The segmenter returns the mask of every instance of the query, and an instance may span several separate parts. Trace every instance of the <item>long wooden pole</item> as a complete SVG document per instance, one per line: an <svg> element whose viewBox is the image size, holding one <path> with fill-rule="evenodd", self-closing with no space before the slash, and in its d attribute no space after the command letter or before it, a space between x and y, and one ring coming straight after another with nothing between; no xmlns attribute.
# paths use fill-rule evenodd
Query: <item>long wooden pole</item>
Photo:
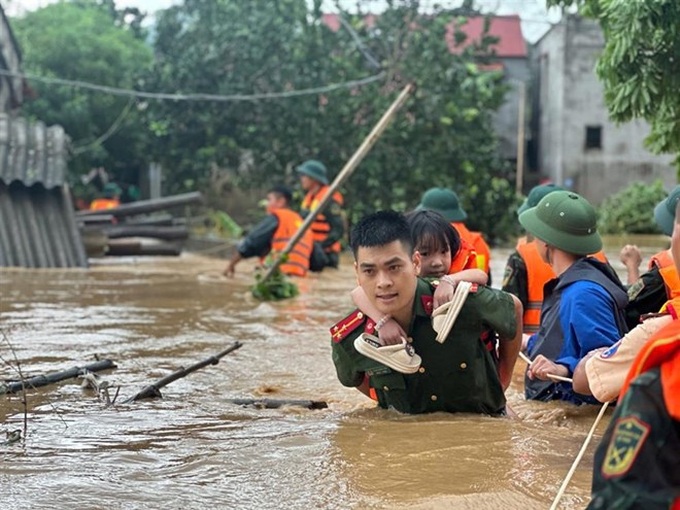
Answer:
<svg viewBox="0 0 680 510"><path fill-rule="evenodd" d="M415 84L409 84L402 91L398 97L387 110L357 150L343 168L329 187L327 193L314 210L310 212L303 223L295 234L290 240L282 252L276 258L263 276L260 282L263 282L270 278L281 263L283 256L291 252L293 248L302 237L313 222L318 212L324 208L330 201L334 193L349 177L373 146L384 131L396 113L406 101L408 97L415 89Z"/></svg>
<svg viewBox="0 0 680 510"><path fill-rule="evenodd" d="M516 191L518 194L522 194L524 176L525 136L525 110L526 96L525 83L521 82L519 85L519 96L517 140L516 181Z"/></svg>

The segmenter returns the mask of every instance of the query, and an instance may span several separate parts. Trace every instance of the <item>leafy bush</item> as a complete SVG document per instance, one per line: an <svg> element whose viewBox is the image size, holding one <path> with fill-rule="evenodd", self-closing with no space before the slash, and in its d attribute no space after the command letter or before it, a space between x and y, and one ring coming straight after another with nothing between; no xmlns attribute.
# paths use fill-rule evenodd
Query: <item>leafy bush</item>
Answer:
<svg viewBox="0 0 680 510"><path fill-rule="evenodd" d="M281 272L278 266L267 280L263 280L267 266L273 263L274 254L270 253L265 261L265 267L257 270L255 276L256 283L251 287L252 295L257 299L263 301L276 301L291 298L299 295L299 290L296 284L291 281L286 275ZM288 260L288 255L281 255L282 263Z"/></svg>
<svg viewBox="0 0 680 510"><path fill-rule="evenodd" d="M650 185L639 182L635 182L618 193L607 198L601 205L599 209L599 231L603 234L648 234L661 233L654 219L654 207L668 195L663 187L663 183L659 180Z"/></svg>

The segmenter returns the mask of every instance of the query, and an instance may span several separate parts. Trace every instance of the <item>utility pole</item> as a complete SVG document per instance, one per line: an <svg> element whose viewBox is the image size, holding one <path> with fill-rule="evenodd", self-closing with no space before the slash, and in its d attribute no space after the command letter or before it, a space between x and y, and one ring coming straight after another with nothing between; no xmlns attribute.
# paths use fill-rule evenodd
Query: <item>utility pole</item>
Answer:
<svg viewBox="0 0 680 510"><path fill-rule="evenodd" d="M518 115L517 138L516 178L516 191L518 194L522 194L524 174L525 139L525 114L526 92L526 86L524 82L519 82L519 98Z"/></svg>

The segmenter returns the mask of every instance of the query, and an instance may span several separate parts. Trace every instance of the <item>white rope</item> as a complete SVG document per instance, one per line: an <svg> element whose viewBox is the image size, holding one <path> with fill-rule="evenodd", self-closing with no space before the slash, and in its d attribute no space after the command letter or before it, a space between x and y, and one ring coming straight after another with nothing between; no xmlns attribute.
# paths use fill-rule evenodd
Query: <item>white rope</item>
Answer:
<svg viewBox="0 0 680 510"><path fill-rule="evenodd" d="M585 440L582 447L577 456L561 486L549 510L556 510L557 506L567 487L574 473L584 454L586 449L592 438L596 428L604 414L610 402L605 402L602 407Z"/></svg>
<svg viewBox="0 0 680 510"><path fill-rule="evenodd" d="M573 379L549 373L545 376L556 381L568 382L573 384ZM523 359L530 366L534 363L530 358L520 351L518 356Z"/></svg>

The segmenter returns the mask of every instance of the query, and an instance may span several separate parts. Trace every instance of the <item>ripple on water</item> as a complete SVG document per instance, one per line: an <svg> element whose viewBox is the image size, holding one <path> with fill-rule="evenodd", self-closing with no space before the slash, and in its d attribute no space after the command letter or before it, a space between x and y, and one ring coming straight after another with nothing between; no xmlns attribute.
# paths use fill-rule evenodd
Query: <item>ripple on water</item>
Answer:
<svg viewBox="0 0 680 510"><path fill-rule="evenodd" d="M219 277L225 261L196 257L171 259L122 259L117 266L99 266L87 271L0 271L0 328L7 333L25 372L33 374L61 370L91 361L94 353L113 359L119 368L99 374L113 386L120 386L119 404L109 409L74 379L28 393L28 436L25 443L0 448L0 482L3 508L256 508L261 509L358 508L548 508L597 413L525 401L521 394L522 369L519 365L509 392L510 402L522 421L468 416L433 415L412 417L375 409L370 401L338 383L330 356L329 327L352 308L347 294L356 283L351 264L345 259L340 270L313 276L301 284L302 297L278 303L258 303L250 294L252 264L244 262L233 280ZM122 405L122 401L156 380L217 353L238 339L244 346L221 360L161 389L164 398ZM326 400L330 408L314 411L292 407L269 410L243 408L230 403L229 398L263 398ZM582 508L589 497L592 448L565 494L562 508ZM22 428L23 410L20 396L0 397L2 429ZM0 362L0 378L16 375ZM496 261L507 258L508 251L494 254ZM3 343L0 356L11 359ZM502 261L494 269L502 274Z"/></svg>

